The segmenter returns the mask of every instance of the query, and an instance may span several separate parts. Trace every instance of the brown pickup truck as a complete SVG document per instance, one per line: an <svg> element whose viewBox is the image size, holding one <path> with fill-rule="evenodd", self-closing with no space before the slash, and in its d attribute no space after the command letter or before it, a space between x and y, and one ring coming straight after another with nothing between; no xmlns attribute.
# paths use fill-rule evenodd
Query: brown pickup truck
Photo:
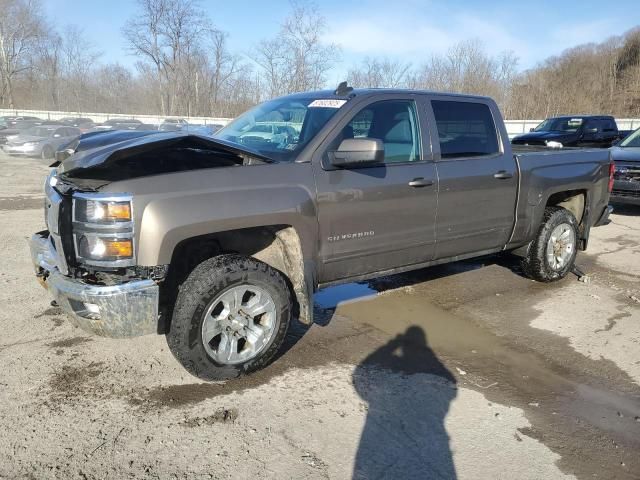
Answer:
<svg viewBox="0 0 640 480"><path fill-rule="evenodd" d="M155 333L166 334L171 351L190 373L204 379L227 378L261 368L276 356L293 317L311 324L314 292L320 287L510 250L521 256L524 273L544 283L562 278L571 270L578 250L586 249L591 227L607 223L613 169L608 150L532 149L512 150L499 110L491 98L404 90L354 90L341 84L338 90L295 94L260 104L209 138L182 132L99 132L85 135L58 155L59 163L46 181L46 230L33 235L31 245L36 274L76 325L101 336L122 337Z"/></svg>

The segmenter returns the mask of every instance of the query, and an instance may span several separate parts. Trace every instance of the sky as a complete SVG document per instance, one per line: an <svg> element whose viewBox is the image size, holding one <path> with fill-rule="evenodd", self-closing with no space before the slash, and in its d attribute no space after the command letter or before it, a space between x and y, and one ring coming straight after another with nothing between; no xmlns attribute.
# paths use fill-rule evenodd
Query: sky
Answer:
<svg viewBox="0 0 640 480"><path fill-rule="evenodd" d="M617 0L613 9L601 1L584 0L580 2L497 0L474 1L452 0L361 0L353 1L325 0L316 2L327 23L324 41L341 45L341 60L329 77L336 81L343 77L350 66L366 57L387 57L418 65L433 55L446 52L448 48L462 40L479 39L487 52L495 55L511 49L519 59L519 69L526 69L568 48L587 42L600 42L611 36L621 34L640 23L640 9L636 0ZM61 28L68 24L78 25L84 30L84 34L103 55L102 60L132 66L136 60L128 53L120 31L125 22L136 13L135 0L42 0L48 18ZM259 40L275 36L289 9L289 0L214 0L202 0L201 5L218 29L228 32L230 46L234 52L249 56Z"/></svg>

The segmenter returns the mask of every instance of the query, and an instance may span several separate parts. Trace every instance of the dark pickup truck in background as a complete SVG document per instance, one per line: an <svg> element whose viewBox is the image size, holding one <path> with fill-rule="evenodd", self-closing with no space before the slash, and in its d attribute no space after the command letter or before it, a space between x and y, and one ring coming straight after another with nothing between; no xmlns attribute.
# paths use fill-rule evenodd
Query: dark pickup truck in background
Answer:
<svg viewBox="0 0 640 480"><path fill-rule="evenodd" d="M640 128L628 136L618 144L611 149L611 154L615 163L614 184L611 198L612 202L637 205L640 205Z"/></svg>
<svg viewBox="0 0 640 480"><path fill-rule="evenodd" d="M79 138L45 183L47 229L32 236L31 252L36 274L76 325L99 336L124 337L155 333L165 334L172 353L190 373L204 379L222 379L259 369L272 360L282 345L292 317L308 324L313 321L313 295L317 288L505 251L521 255L524 274L545 283L564 278L572 269L578 250L586 250L591 227L606 224L614 170L609 151L512 147L496 103L491 98L404 90L354 90L343 84L337 90L295 94L260 104L208 138L178 131L135 136L112 131ZM268 122L290 125L298 135L253 138L249 145L243 142L247 132Z"/></svg>
<svg viewBox="0 0 640 480"><path fill-rule="evenodd" d="M564 116L548 118L539 125L526 134L514 137L511 142L514 145L522 145L559 147L585 147L608 148L623 137L624 133L620 132L614 118L610 116L592 115L578 115L574 116Z"/></svg>

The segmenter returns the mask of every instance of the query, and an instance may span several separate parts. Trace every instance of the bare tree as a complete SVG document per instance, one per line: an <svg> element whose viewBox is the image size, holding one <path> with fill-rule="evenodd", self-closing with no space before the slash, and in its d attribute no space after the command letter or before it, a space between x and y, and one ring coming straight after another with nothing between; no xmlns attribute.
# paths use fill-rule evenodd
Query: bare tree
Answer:
<svg viewBox="0 0 640 480"><path fill-rule="evenodd" d="M229 81L235 78L235 76L241 69L246 71L246 67L242 64L240 57L229 52L227 45L228 33L214 29L209 32L209 49L211 60L211 72L209 84L210 98L210 109L215 112L220 109L220 97L222 93L228 86Z"/></svg>
<svg viewBox="0 0 640 480"><path fill-rule="evenodd" d="M143 62L149 62L154 67L159 79L159 96L162 114L172 114L179 88L180 81L184 79L184 72L179 69L189 64L188 58L195 46L201 39L207 27L206 16L200 11L197 0L138 0L138 11L134 17L128 21L123 29L123 33L128 43L130 52L141 58Z"/></svg>
<svg viewBox="0 0 640 480"><path fill-rule="evenodd" d="M382 88L398 88L407 86L411 69L411 64L402 62L398 60L391 60L387 58L379 59L366 57L363 61L360 66L356 67L350 69L347 75L347 79L350 84L357 87Z"/></svg>
<svg viewBox="0 0 640 480"><path fill-rule="evenodd" d="M65 97L66 103L65 110L81 111L83 105L86 97L91 97L90 80L96 63L103 54L95 50L94 46L85 36L83 32L79 27L71 25L65 28L62 35L62 44L61 48L63 69L65 78L64 87L67 92Z"/></svg>
<svg viewBox="0 0 640 480"><path fill-rule="evenodd" d="M136 16L127 22L122 31L130 50L138 59L134 70L116 64L100 64L100 55L81 30L73 26L60 30L48 24L37 0L0 0L0 106L90 111L220 116L234 116L263 99L287 93L325 87L327 74L336 64L340 48L323 42L326 25L316 6L297 0L275 35L257 44L251 63L230 49L227 34L217 29L201 10L199 0L139 0ZM538 118L563 113L608 113L620 116L640 116L640 27L601 43L581 45L549 58L527 71L518 72L518 59L512 51L490 56L478 41L468 40L455 45L446 54L429 57L417 68L396 58L367 58L349 68L348 79L354 86L419 88L489 95L497 100L507 118Z"/></svg>
<svg viewBox="0 0 640 480"><path fill-rule="evenodd" d="M326 45L322 40L322 36L326 30L326 20L319 12L316 4L292 1L292 10L281 26L279 33L273 38L260 42L253 57L254 61L261 67L268 94L271 97L293 92L318 89L325 85L327 72L335 65L341 49L336 45Z"/></svg>
<svg viewBox="0 0 640 480"><path fill-rule="evenodd" d="M13 82L16 76L31 67L32 55L37 51L38 42L44 31L43 21L40 16L40 3L36 0L0 0L0 60L0 79L1 83L0 96L0 104L14 108L14 101Z"/></svg>
<svg viewBox="0 0 640 480"><path fill-rule="evenodd" d="M36 75L39 89L43 97L43 105L47 108L51 108L55 110L61 110L61 88L63 71L62 60L62 49L63 41L61 36L55 30L52 29L40 39L36 56L35 65Z"/></svg>

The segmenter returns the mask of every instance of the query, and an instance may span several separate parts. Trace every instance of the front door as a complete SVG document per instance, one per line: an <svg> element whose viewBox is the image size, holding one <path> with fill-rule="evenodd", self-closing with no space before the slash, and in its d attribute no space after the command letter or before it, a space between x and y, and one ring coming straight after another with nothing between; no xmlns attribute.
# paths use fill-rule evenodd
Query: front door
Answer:
<svg viewBox="0 0 640 480"><path fill-rule="evenodd" d="M400 97L389 95L387 99L364 105L338 125L314 158L314 169L317 187L318 212L320 239L320 282L325 283L431 260L434 254L437 198L437 177L428 142L421 140L421 123L426 120L419 113L419 99L410 96ZM375 138L383 141L385 150L384 163L360 168L335 168L330 164L328 152L337 150L341 141L348 138Z"/></svg>

